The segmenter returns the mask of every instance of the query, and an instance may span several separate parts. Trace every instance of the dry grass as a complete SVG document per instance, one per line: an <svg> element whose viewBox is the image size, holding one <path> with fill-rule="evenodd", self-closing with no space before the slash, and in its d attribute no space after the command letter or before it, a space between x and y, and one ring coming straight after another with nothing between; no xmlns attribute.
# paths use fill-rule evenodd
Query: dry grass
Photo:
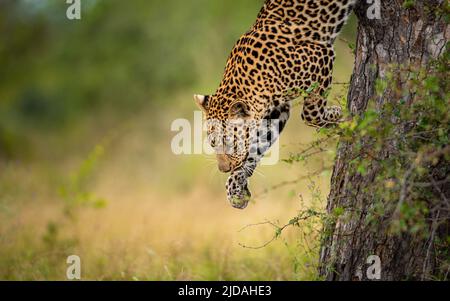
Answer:
<svg viewBox="0 0 450 301"><path fill-rule="evenodd" d="M76 254L82 258L83 279L217 280L260 279L284 280L297 278L293 262L302 253L297 253L295 230L285 234L282 239L263 249L253 250L243 248L237 244L258 245L270 239L274 232L273 228L265 227L251 228L243 232L238 232L244 225L267 219L287 221L295 212L296 206L294 202L270 202L266 199L242 212L231 208L224 200L206 189L197 188L184 195L182 199L174 197L165 198L151 191L126 196L109 188L108 207L101 209L82 208L77 210L76 218L72 220L64 217L60 200L39 200L25 206L12 206L8 217L5 213L1 221L0 279L64 279L67 255ZM58 233L51 240L45 240L50 222L55 223ZM293 257L289 252L296 249ZM285 246L283 239L289 246Z"/></svg>

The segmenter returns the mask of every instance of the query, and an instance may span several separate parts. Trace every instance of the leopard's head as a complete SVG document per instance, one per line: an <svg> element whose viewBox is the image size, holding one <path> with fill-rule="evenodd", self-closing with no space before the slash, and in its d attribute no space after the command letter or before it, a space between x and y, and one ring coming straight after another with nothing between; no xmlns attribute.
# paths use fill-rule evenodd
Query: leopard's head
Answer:
<svg viewBox="0 0 450 301"><path fill-rule="evenodd" d="M237 99L231 95L221 96L219 97L214 95L210 96L196 95L194 97L197 104L206 115L207 127L207 138L209 143L216 153L218 168L220 171L226 173L235 171L243 167L249 156L251 145L252 131L256 129L256 124L253 119L253 114L246 102Z"/></svg>

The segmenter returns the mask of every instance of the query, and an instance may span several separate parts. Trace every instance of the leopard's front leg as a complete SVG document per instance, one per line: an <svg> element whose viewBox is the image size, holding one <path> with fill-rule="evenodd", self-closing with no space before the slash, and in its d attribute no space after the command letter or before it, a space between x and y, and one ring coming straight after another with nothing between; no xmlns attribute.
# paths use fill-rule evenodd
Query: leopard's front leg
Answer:
<svg viewBox="0 0 450 301"><path fill-rule="evenodd" d="M259 163L275 142L278 140L281 133L285 127L290 115L291 103L288 101L276 106L270 108L262 119L255 123L255 127L250 132L251 142L248 148L247 156L244 163L238 168L232 171L226 183L227 197L232 206L239 209L245 209L251 197L251 193L248 187L249 179L253 174Z"/></svg>
<svg viewBox="0 0 450 301"><path fill-rule="evenodd" d="M252 195L248 187L249 183L249 179L253 174L260 160L265 149L261 149L260 152L250 153L243 165L235 170L233 170L227 180L226 184L227 198L231 205L235 208L240 209L244 209L247 207Z"/></svg>

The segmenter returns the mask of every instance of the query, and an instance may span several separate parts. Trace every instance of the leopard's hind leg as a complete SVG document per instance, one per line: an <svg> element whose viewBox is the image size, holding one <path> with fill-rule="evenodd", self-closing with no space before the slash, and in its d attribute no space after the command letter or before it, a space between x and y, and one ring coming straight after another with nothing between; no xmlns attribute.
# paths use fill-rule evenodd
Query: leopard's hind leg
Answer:
<svg viewBox="0 0 450 301"><path fill-rule="evenodd" d="M303 110L301 114L302 119L304 120L306 124L315 127L324 127L332 125L337 123L341 121L342 115L342 108L338 106L327 106L327 102L326 98L320 95L321 94L312 93L305 97L304 103Z"/></svg>
<svg viewBox="0 0 450 301"><path fill-rule="evenodd" d="M308 41L300 41L296 46L296 56L300 62L298 70L300 70L297 83L303 92L306 90L307 95L304 99L304 103L303 110L301 115L303 120L310 126L319 127L327 126L339 122L342 116L342 109L337 106L327 106L326 92L331 86L333 69L335 57L335 53L332 46Z"/></svg>

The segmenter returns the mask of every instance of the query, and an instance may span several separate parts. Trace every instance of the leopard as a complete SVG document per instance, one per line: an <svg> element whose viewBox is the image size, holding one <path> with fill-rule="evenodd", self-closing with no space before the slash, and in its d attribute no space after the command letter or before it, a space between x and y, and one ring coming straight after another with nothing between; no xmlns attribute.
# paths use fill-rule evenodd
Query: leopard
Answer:
<svg viewBox="0 0 450 301"><path fill-rule="evenodd" d="M341 121L343 115L341 106L327 106L327 94L332 84L332 74L335 58L334 43L353 10L357 0L266 0L252 27L238 39L227 59L223 78L214 94L207 95L195 94L193 98L204 114L207 126L207 140L216 153L219 171L230 174L225 185L228 200L234 208L243 209L247 207L252 195L249 189L249 181L261 160L279 137L291 115L293 101L303 95L304 101L300 116L307 125L318 128L328 127Z"/></svg>

